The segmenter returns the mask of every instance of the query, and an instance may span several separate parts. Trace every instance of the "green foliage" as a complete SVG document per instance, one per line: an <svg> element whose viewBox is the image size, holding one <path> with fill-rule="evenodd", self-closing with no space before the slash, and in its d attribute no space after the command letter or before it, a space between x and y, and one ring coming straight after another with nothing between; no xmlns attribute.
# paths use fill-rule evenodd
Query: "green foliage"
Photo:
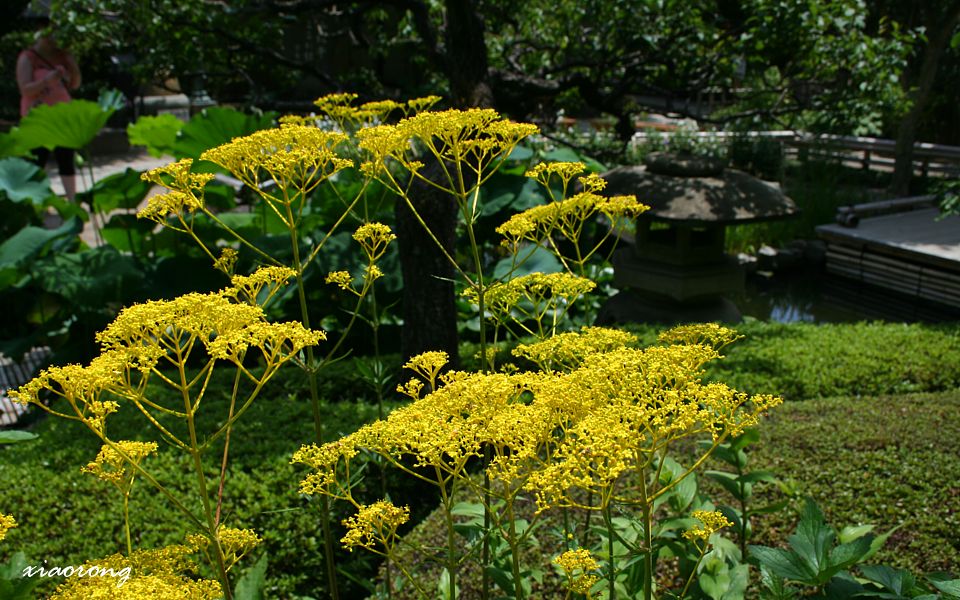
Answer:
<svg viewBox="0 0 960 600"><path fill-rule="evenodd" d="M306 385L304 374L290 370L285 381L273 381L234 429L231 438L231 464L228 478L230 510L223 515L228 523L256 529L266 539L263 546L270 558L263 598L319 597L323 568L317 504L298 494L295 483L300 473L289 462L290 451L312 433L310 403L302 401ZM19 525L0 546L0 559L12 543L29 556L43 557L52 565L80 564L92 558L119 551L123 543L123 526L105 506L117 506L117 496L93 478L78 470L96 456L101 444L77 423L51 418L40 421L34 429L42 438L57 441L49 444L21 444L0 450L0 481L18 481L18 486L0 486L0 507L15 507ZM354 430L378 416L365 384L357 380L349 363L339 363L325 369L324 389L342 401L324 405L322 416L331 439ZM131 513L139 535L136 544L144 548L182 542L189 526L175 509L146 492L131 497ZM185 498L191 484L182 476L191 463L188 456L162 451L152 459L151 471L177 494ZM210 402L210 414L198 420L198 427L209 428L216 424L217 414L226 414L232 383L230 376L214 377L204 402ZM141 416L132 406L111 418L110 433L123 439L150 441ZM418 501L417 488L404 484L401 478L388 474L388 482L397 501L412 504L417 518L432 507ZM345 572L372 573L376 563L364 553L342 551L337 561ZM211 481L220 470L219 456L212 456L205 466ZM330 519L340 538L340 521L350 511L340 506ZM345 597L363 597L359 587L344 581ZM255 583L258 561L251 560L247 576L240 579ZM357 492L364 497L374 499L380 491L363 488ZM392 371L400 368L395 356L389 362ZM49 593L52 582L45 579L43 589ZM389 410L398 404L392 400L386 403ZM47 531L58 531L58 536L48 536Z"/></svg>
<svg viewBox="0 0 960 600"><path fill-rule="evenodd" d="M783 579L813 586L824 586L836 576L875 553L886 536L875 538L867 534L857 535L847 542L838 541L836 531L826 524L824 515L812 500L807 500L795 533L789 537L789 548L785 549L756 546L750 546L751 557L764 570Z"/></svg>
<svg viewBox="0 0 960 600"><path fill-rule="evenodd" d="M882 323L830 324L764 324L758 322L745 324L739 329L747 338L729 349L727 360L718 362L710 371L711 376L729 383L733 387L754 393L778 393L788 400L844 395L862 396L889 393L948 390L960 386L960 330L954 325L937 325ZM891 355L891 349L896 349L896 357Z"/></svg>
<svg viewBox="0 0 960 600"><path fill-rule="evenodd" d="M30 564L23 552L15 552L6 563L0 564L0 598L7 600L32 600L36 597L33 590L41 584L43 580L38 577L30 578L22 576L23 570Z"/></svg>
<svg viewBox="0 0 960 600"><path fill-rule="evenodd" d="M262 129L272 127L277 113L265 113L258 115L244 113L231 108L219 107L212 107L203 110L182 127L173 146L173 154L178 158L199 158L200 154L206 150L226 143L237 137L241 137Z"/></svg>
<svg viewBox="0 0 960 600"><path fill-rule="evenodd" d="M28 115L21 120L16 132L19 142L23 147L30 148L44 147L50 149L61 147L80 150L86 147L103 127L113 112L114 108L106 108L97 103L84 100L74 100L69 102L52 105L44 104L34 107Z"/></svg>
<svg viewBox="0 0 960 600"><path fill-rule="evenodd" d="M954 533L960 525L956 511L956 487L946 482L960 481L960 466L955 459L960 451L960 394L956 390L942 393L889 396L841 397L785 403L762 426L762 441L751 451L751 463L758 468L770 470L821 504L831 523L878 523L886 530L897 528L872 561L919 573L957 569L960 544ZM783 542L784 533L794 527L795 513L787 511L755 516L754 543L777 547ZM769 486L757 491L757 502L771 503L790 498L778 488Z"/></svg>
<svg viewBox="0 0 960 600"><path fill-rule="evenodd" d="M127 125L127 133L131 145L145 145L150 156L159 157L166 155L173 156L174 148L178 134L184 125L183 121L171 114L161 114L155 116L147 115L141 116L136 122Z"/></svg>
<svg viewBox="0 0 960 600"><path fill-rule="evenodd" d="M0 190L11 200L15 202L31 201L35 204L40 204L54 193L50 190L50 182L39 166L19 158L7 158L0 160Z"/></svg>

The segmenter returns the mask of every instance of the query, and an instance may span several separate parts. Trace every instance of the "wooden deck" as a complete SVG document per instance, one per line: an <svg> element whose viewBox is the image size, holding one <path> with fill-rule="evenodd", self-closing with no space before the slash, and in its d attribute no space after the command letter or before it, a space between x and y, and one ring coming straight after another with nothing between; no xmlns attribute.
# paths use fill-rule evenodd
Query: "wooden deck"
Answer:
<svg viewBox="0 0 960 600"><path fill-rule="evenodd" d="M854 228L836 224L819 226L816 233L828 243L827 264L828 272L923 299L954 307L960 307L960 217L953 216L937 221L938 212L937 208L920 208L912 211L862 218Z"/></svg>

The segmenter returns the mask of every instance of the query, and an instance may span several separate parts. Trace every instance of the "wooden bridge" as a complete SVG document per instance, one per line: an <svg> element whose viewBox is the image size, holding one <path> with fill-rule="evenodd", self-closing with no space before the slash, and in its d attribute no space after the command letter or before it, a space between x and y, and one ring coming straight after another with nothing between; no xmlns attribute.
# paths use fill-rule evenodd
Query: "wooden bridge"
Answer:
<svg viewBox="0 0 960 600"><path fill-rule="evenodd" d="M828 243L827 272L950 307L960 308L960 216L941 217L933 196L917 197L842 207L838 215L838 224L817 226L817 234Z"/></svg>

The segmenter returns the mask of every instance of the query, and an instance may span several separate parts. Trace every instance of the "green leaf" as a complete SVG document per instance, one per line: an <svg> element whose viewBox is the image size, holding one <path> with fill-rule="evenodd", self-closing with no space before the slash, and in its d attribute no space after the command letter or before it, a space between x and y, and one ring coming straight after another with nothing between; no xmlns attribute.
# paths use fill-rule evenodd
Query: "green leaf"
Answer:
<svg viewBox="0 0 960 600"><path fill-rule="evenodd" d="M132 209L137 207L147 195L152 187L151 183L141 180L140 172L128 167L125 171L113 174L98 180L90 190L77 194L79 198L90 205L92 199L93 206L96 211L103 213L118 209Z"/></svg>
<svg viewBox="0 0 960 600"><path fill-rule="evenodd" d="M265 113L261 115L248 115L230 108L211 107L194 116L188 123L183 126L173 148L176 158L197 158L206 150L229 142L234 138L248 135L256 131L272 127L276 113Z"/></svg>
<svg viewBox="0 0 960 600"><path fill-rule="evenodd" d="M451 507L451 514L455 516L460 516L483 519L484 514L483 505L479 503L467 502L460 502Z"/></svg>
<svg viewBox="0 0 960 600"><path fill-rule="evenodd" d="M772 573L785 579L805 583L816 583L816 573L811 571L810 566L800 559L794 552L783 549L749 545L749 555L763 567Z"/></svg>
<svg viewBox="0 0 960 600"><path fill-rule="evenodd" d="M808 499L806 503L795 533L788 537L791 548L796 555L808 568L810 572L816 576L817 583L825 583L829 578L821 579L829 565L830 550L835 537L834 531L825 522L824 515L813 501Z"/></svg>
<svg viewBox="0 0 960 600"><path fill-rule="evenodd" d="M35 279L42 288L69 301L74 309L100 311L109 303L115 302L118 294L125 288L135 287L143 278L143 274L135 261L132 257L121 254L111 246L102 246L77 253L60 253L51 255L34 264L33 269Z"/></svg>
<svg viewBox="0 0 960 600"><path fill-rule="evenodd" d="M861 561L870 552L872 537L863 536L847 544L841 544L830 551L828 567L826 571L831 576L838 571L849 567Z"/></svg>
<svg viewBox="0 0 960 600"><path fill-rule="evenodd" d="M0 189L13 201L18 202L29 199L38 204L54 194L50 187L50 183L45 173L35 164L20 158L7 158L0 161ZM37 173L41 173L41 178L36 178Z"/></svg>
<svg viewBox="0 0 960 600"><path fill-rule="evenodd" d="M244 575L241 579L237 581L234 596L234 600L262 600L264 596L265 580L268 561L266 551L257 562Z"/></svg>
<svg viewBox="0 0 960 600"><path fill-rule="evenodd" d="M106 123L113 111L105 111L96 103L84 100L74 100L53 105L40 105L32 109L28 115L21 119L19 127L15 130L21 144L28 148L44 147L51 149L58 147L77 149L83 149L90 143Z"/></svg>
<svg viewBox="0 0 960 600"><path fill-rule="evenodd" d="M137 121L126 126L130 145L145 145L150 155L158 158L166 155L173 156L175 144L179 133L185 123L171 114L165 113L155 116L149 115L140 117Z"/></svg>
<svg viewBox="0 0 960 600"><path fill-rule="evenodd" d="M499 568L492 566L486 567L486 572L496 585L501 588L504 592L510 593L514 590L512 573L504 569Z"/></svg>
<svg viewBox="0 0 960 600"><path fill-rule="evenodd" d="M509 274L514 278L536 272L547 273L555 273L562 270L562 266L553 253L541 247L537 247L531 251L530 249L522 249L520 253L520 259L527 259L511 274L512 260L511 258L506 258L500 261L495 265L494 272L494 278L498 278L503 277Z"/></svg>
<svg viewBox="0 0 960 600"><path fill-rule="evenodd" d="M915 578L907 571L900 569L896 569L883 565L862 565L859 569L863 577L898 595L905 595L906 592L913 588L916 583Z"/></svg>
<svg viewBox="0 0 960 600"><path fill-rule="evenodd" d="M44 579L40 577L22 577L23 569L29 565L23 552L17 552L5 563L0 565L0 598L7 600L32 600L36 597L33 591Z"/></svg>
<svg viewBox="0 0 960 600"><path fill-rule="evenodd" d="M55 230L49 230L37 227L26 227L22 229L0 245L0 268L9 267L16 267L42 254L46 248L61 238L76 236L83 229L79 219L74 218L69 220Z"/></svg>
<svg viewBox="0 0 960 600"><path fill-rule="evenodd" d="M144 251L144 243L152 233L155 226L154 222L136 218L135 214L114 214L99 233L107 243L118 250L138 254Z"/></svg>
<svg viewBox="0 0 960 600"><path fill-rule="evenodd" d="M0 431L0 444L9 444L32 440L38 437L36 434L29 432L18 430L7 430L5 431Z"/></svg>
<svg viewBox="0 0 960 600"><path fill-rule="evenodd" d="M846 526L839 532L838 537L840 543L845 544L853 541L871 532L875 526L867 524L869 525L851 526Z"/></svg>
<svg viewBox="0 0 960 600"><path fill-rule="evenodd" d="M718 483L736 499L740 499L741 494L739 485L738 478L735 474L722 471L709 470L705 472L706 475Z"/></svg>
<svg viewBox="0 0 960 600"><path fill-rule="evenodd" d="M945 581L931 580L930 583L941 592L950 596L960 598L960 579L956 579Z"/></svg>
<svg viewBox="0 0 960 600"><path fill-rule="evenodd" d="M772 472L764 470L758 470L746 474L740 477L740 480L745 483L768 482L775 482L778 480Z"/></svg>

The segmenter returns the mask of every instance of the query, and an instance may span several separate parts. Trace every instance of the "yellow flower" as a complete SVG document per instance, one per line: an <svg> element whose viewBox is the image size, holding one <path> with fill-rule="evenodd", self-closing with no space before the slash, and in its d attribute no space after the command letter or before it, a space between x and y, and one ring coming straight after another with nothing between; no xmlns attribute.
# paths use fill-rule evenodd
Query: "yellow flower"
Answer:
<svg viewBox="0 0 960 600"><path fill-rule="evenodd" d="M188 557L195 549L181 545L176 545L152 550L136 550L128 557L118 554L85 563L81 568L85 576L71 576L55 590L50 600L171 600L216 600L222 597L222 590L219 583L213 580L195 579L191 575L197 571L197 567Z"/></svg>
<svg viewBox="0 0 960 600"><path fill-rule="evenodd" d="M708 346L718 350L727 345L744 338L734 330L714 323L680 325L659 334L659 342L678 344L698 344Z"/></svg>
<svg viewBox="0 0 960 600"><path fill-rule="evenodd" d="M258 131L204 152L200 157L226 169L268 201L287 205L300 200L320 183L341 170L353 166L353 161L338 156L334 150L348 139L344 133L325 131L313 126L290 124L283 124L277 128ZM273 179L280 189L279 196L261 190L261 183Z"/></svg>
<svg viewBox="0 0 960 600"><path fill-rule="evenodd" d="M574 550L569 550L554 558L553 563L562 569L567 579L567 587L574 593L589 595L590 590L599 579L595 573L599 570L599 566L588 549L579 548Z"/></svg>
<svg viewBox="0 0 960 600"><path fill-rule="evenodd" d="M720 511L705 511L699 510L693 512L692 516L701 521L703 527L694 527L684 532L683 535L687 540L699 540L707 541L713 533L723 528L734 526Z"/></svg>
<svg viewBox="0 0 960 600"><path fill-rule="evenodd" d="M370 262L377 261L384 253L389 243L397 238L388 226L381 223L371 222L360 226L353 235L353 239L359 243Z"/></svg>
<svg viewBox="0 0 960 600"><path fill-rule="evenodd" d="M224 294L238 297L242 296L250 304L264 304L290 280L296 276L296 272L288 267L278 266L260 267L250 275L245 276L235 275L231 277L232 288L225 289ZM262 302L258 302L261 292L265 289L269 290L267 296Z"/></svg>
<svg viewBox="0 0 960 600"><path fill-rule="evenodd" d="M5 515L0 512L0 542L4 539L8 531L13 528L17 527L17 523L14 517L10 515Z"/></svg>
<svg viewBox="0 0 960 600"><path fill-rule="evenodd" d="M214 268L228 275L232 275L234 267L240 255L236 249L229 247L224 247L219 258L214 261Z"/></svg>
<svg viewBox="0 0 960 600"><path fill-rule="evenodd" d="M140 465L145 458L156 453L158 447L155 442L120 441L115 443L116 449L107 444L103 445L94 461L81 468L81 472L90 474L117 487L123 493L127 493L134 480L137 473L135 469L126 470L128 461L134 465Z"/></svg>
<svg viewBox="0 0 960 600"><path fill-rule="evenodd" d="M443 351L428 351L415 356L409 359L402 367L415 372L423 378L425 382L429 384L432 390L435 388L436 380L440 372L449 361L449 355Z"/></svg>
<svg viewBox="0 0 960 600"><path fill-rule="evenodd" d="M378 543L388 547L396 536L396 529L409 520L410 512L409 507L397 507L388 501L381 500L371 505L361 505L358 514L343 520L343 525L347 528L347 532L341 541L346 549L352 552L353 548L358 546L371 549Z"/></svg>
<svg viewBox="0 0 960 600"><path fill-rule="evenodd" d="M348 271L335 271L329 273L326 277L325 282L329 284L335 284L344 290L351 290L352 277Z"/></svg>
<svg viewBox="0 0 960 600"><path fill-rule="evenodd" d="M228 528L220 525L217 531L217 536L227 571L229 570L247 554L261 543L262 539L251 529L244 529ZM192 549L207 552L210 546L210 539L204 534L191 534L186 537L186 545Z"/></svg>
<svg viewBox="0 0 960 600"><path fill-rule="evenodd" d="M588 326L582 328L580 332L570 332L557 334L537 343L529 344L520 344L512 350L512 355L530 360L545 370L551 367L560 367L569 371L581 364L584 358L593 354L607 352L636 343L636 336L622 330Z"/></svg>

